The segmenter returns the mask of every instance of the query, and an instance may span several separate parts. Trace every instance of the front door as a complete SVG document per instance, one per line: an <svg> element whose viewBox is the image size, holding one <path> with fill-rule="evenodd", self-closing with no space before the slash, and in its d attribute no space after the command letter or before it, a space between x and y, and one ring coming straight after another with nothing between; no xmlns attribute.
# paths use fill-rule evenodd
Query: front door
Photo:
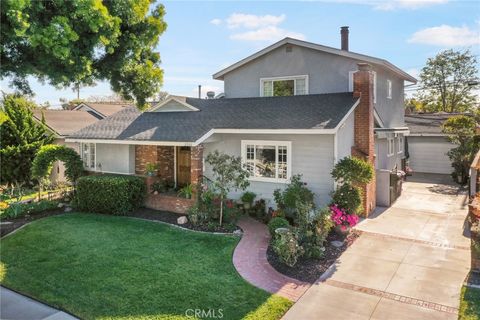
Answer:
<svg viewBox="0 0 480 320"><path fill-rule="evenodd" d="M177 184L180 188L189 184L190 184L190 173L191 155L191 151L190 147L177 147Z"/></svg>

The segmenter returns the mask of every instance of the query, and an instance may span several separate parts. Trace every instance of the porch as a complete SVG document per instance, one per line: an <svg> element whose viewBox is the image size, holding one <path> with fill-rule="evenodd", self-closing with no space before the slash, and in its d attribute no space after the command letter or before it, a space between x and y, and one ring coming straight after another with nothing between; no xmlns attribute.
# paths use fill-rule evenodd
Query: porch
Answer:
<svg viewBox="0 0 480 320"><path fill-rule="evenodd" d="M154 209L174 212L182 214L186 212L195 202L195 195L190 199L182 198L177 196L176 192L162 193L154 193L151 186L156 182L161 182L173 186L175 190L191 184L196 185L199 181L203 173L203 146L179 146L135 145L135 174L139 175L146 176L147 194L145 206ZM155 169L150 168L153 164Z"/></svg>

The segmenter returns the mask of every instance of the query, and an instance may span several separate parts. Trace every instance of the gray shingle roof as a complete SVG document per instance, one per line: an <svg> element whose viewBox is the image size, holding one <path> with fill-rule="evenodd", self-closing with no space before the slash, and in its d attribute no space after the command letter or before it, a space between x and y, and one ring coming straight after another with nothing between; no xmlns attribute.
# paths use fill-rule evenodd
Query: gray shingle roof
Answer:
<svg viewBox="0 0 480 320"><path fill-rule="evenodd" d="M455 113L451 114L445 113L431 113L429 114L415 114L405 115L405 122L409 129L411 134L442 134L442 129L441 127L444 122L451 117L455 116L462 115L461 113Z"/></svg>
<svg viewBox="0 0 480 320"><path fill-rule="evenodd" d="M203 99L187 98L185 102L201 110L189 112L141 112L133 107L127 108L111 116L85 128L73 134L70 138L87 139L109 139L135 141L157 141L194 142L212 129L332 129L336 127L356 102L359 98L354 98L351 93L335 93L333 94L324 94L284 97L251 98L213 99Z"/></svg>

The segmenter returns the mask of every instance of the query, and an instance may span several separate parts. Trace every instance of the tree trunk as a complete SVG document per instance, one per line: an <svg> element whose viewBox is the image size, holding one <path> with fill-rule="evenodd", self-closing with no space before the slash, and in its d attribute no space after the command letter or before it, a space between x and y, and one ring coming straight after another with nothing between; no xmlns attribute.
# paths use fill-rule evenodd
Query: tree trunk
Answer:
<svg viewBox="0 0 480 320"><path fill-rule="evenodd" d="M223 215L223 194L221 194L220 203L220 210L219 223L220 227L222 225Z"/></svg>

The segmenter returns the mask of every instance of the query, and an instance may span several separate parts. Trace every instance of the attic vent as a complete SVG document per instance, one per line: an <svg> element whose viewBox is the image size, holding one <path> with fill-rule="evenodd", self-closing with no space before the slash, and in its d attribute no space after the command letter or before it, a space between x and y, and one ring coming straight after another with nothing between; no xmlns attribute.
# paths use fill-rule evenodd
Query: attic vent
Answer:
<svg viewBox="0 0 480 320"><path fill-rule="evenodd" d="M292 52L293 48L292 46L286 46L286 52L288 53Z"/></svg>

